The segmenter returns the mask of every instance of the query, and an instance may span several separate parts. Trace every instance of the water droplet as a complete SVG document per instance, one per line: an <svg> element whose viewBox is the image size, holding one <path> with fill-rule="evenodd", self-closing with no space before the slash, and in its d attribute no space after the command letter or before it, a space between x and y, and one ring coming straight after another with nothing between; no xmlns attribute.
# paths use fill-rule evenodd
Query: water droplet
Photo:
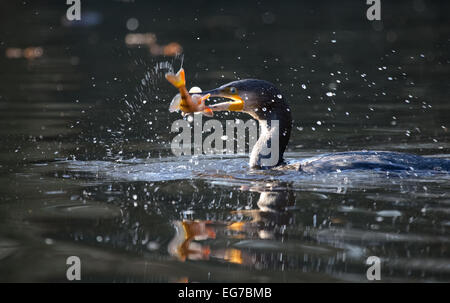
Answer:
<svg viewBox="0 0 450 303"><path fill-rule="evenodd" d="M126 25L127 29L131 31L132 31L136 30L139 26L139 21L135 18L131 18L127 20Z"/></svg>

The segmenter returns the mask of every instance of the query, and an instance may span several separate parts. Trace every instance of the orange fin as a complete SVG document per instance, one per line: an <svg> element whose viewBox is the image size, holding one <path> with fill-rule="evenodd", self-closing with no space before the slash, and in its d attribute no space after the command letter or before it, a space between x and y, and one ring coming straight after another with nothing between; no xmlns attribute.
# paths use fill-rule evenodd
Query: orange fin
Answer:
<svg viewBox="0 0 450 303"><path fill-rule="evenodd" d="M210 117L214 117L212 116L214 115L212 110L210 110L212 109L208 107L204 107L206 108L202 111L203 115Z"/></svg>
<svg viewBox="0 0 450 303"><path fill-rule="evenodd" d="M214 239L216 238L216 234L214 230L211 228L206 228L207 233L208 237Z"/></svg>
<svg viewBox="0 0 450 303"><path fill-rule="evenodd" d="M209 246L204 246L206 247L202 247L201 250L203 258L208 258L211 253L211 250Z"/></svg>
<svg viewBox="0 0 450 303"><path fill-rule="evenodd" d="M185 72L183 68L182 68L176 73L178 74L168 73L165 76L165 77L169 82L177 88L179 88L183 86L185 86Z"/></svg>

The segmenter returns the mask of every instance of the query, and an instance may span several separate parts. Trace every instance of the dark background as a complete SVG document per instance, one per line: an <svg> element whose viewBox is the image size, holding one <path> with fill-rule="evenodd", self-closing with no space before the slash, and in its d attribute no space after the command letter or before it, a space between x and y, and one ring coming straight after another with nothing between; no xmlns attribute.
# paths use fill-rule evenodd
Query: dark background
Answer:
<svg viewBox="0 0 450 303"><path fill-rule="evenodd" d="M269 80L279 87L292 110L294 125L286 158L298 159L326 152L366 149L400 151L432 156L449 157L449 1L381 1L381 21L367 21L365 0L345 1L204 1L182 2L160 1L81 1L81 22L69 22L64 18L68 7L64 1L0 1L0 281L65 281L66 256L77 255L84 261L83 281L151 281L155 282L216 281L288 282L313 281L365 281L365 257L379 255L383 260L383 281L448 281L449 176L394 176L363 173L323 176L303 176L293 173L268 175L248 172L247 157L201 159L198 167L188 158L172 158L170 124L181 116L167 111L175 90L163 79L167 68L185 67L188 85L209 89L233 80L250 77ZM167 251L169 243L177 235L176 222L189 221L207 222L216 230L217 238L195 242L209 245L216 255L209 260L181 262ZM125 36L130 33L153 33L161 47L175 41L184 49L180 56L151 55L148 46L132 47L125 44ZM277 193L283 200L278 209L264 210L257 202L264 193ZM9 58L10 49L40 47L43 53L37 58ZM245 257L241 265L222 254L228 250ZM131 17L137 19L140 25L133 31L126 27ZM219 119L249 118L243 115L217 114ZM243 224L241 232L228 229L234 223Z"/></svg>

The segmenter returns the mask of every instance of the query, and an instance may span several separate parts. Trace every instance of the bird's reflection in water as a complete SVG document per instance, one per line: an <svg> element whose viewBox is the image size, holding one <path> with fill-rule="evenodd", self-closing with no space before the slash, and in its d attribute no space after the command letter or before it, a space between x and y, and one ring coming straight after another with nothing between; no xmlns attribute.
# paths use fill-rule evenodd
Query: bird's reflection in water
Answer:
<svg viewBox="0 0 450 303"><path fill-rule="evenodd" d="M231 211L231 215L238 217L247 218L247 220L222 222L218 221L204 220L190 220L176 221L173 223L175 230L175 235L169 244L168 249L169 253L182 261L189 260L207 260L212 259L225 261L230 263L246 265L256 265L258 259L256 255L251 253L247 250L231 247L208 245L208 241L215 240L220 242L219 238L236 239L254 239L264 240L277 238L276 231L278 227L293 223L292 215L286 211L287 207L292 206L295 202L295 198L292 191L286 189L286 185L280 188L280 183L266 184L264 186L242 187L241 190L246 191L255 191L260 193L256 209Z"/></svg>

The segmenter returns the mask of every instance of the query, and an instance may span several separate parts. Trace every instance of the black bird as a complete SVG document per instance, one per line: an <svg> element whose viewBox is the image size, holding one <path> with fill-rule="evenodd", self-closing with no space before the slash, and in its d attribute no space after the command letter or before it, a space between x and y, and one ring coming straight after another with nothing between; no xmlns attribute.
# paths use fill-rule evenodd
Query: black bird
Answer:
<svg viewBox="0 0 450 303"><path fill-rule="evenodd" d="M261 132L258 140L252 150L250 157L250 168L294 169L309 172L321 172L351 169L405 170L429 170L450 171L450 160L424 157L410 154L384 151L355 151L326 154L303 160L287 163L283 160L283 155L289 140L292 126L292 115L289 107L280 91L271 83L263 80L251 79L246 79L228 83L215 89L203 92L204 96L209 93L213 97L221 97L231 99L232 101L214 104L209 107L214 111L233 111L246 112L259 122ZM264 148L269 147L277 140L278 140L278 160L268 165L263 161L271 156ZM277 126L273 121L278 121Z"/></svg>

